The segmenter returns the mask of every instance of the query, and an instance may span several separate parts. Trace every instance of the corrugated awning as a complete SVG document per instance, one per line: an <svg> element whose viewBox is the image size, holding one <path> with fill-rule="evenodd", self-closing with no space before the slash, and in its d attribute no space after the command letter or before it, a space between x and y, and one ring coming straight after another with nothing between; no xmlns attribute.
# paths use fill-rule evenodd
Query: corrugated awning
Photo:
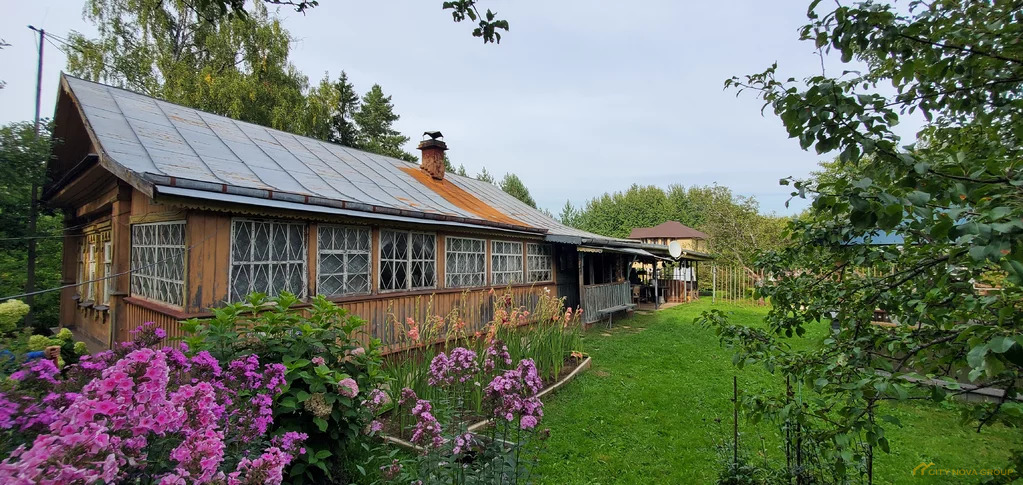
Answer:
<svg viewBox="0 0 1023 485"><path fill-rule="evenodd" d="M672 259L658 256L642 249L634 248L600 246L585 246L579 246L579 251L584 252L591 252L598 253L607 252L625 254L644 257L645 258L666 260L669 261Z"/></svg>

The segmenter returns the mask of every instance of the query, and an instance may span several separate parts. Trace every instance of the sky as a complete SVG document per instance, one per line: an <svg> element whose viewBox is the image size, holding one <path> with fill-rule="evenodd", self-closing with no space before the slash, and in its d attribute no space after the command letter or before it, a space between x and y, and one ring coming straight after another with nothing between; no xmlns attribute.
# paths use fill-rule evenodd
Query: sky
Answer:
<svg viewBox="0 0 1023 485"><path fill-rule="evenodd" d="M449 12L441 9L442 0L371 1L323 0L305 15L282 7L279 15L295 39L291 62L315 83L327 72L334 79L343 68L360 93L379 83L401 116L394 126L411 139L406 149L413 153L423 131L438 130L444 133L450 159L474 175L484 167L498 178L508 171L521 177L540 207L557 214L568 200L576 207L605 192L626 190L630 185L725 185L738 194L757 197L763 213L792 214L806 207L802 200L785 207L790 190L777 184L780 177L804 177L830 156L802 151L795 140L788 139L781 122L752 95L723 89L724 81L732 76L761 72L776 61L783 76L800 78L821 73L821 64L812 44L798 41L797 29L805 23L806 0L687 2L670 1L620 2L584 0L481 0L480 6L494 10L511 24L498 46L471 36L471 23L453 23ZM38 35L25 27L30 24L65 37L72 29L88 35L96 30L82 18L82 0L36 0L17 3L0 18L0 37L11 45L0 50L0 78L8 84L0 92L0 123L33 119ZM52 116L64 54L46 43L42 96L42 117ZM920 124L910 118L899 131L909 136ZM834 73L850 67L830 59L824 67Z"/></svg>

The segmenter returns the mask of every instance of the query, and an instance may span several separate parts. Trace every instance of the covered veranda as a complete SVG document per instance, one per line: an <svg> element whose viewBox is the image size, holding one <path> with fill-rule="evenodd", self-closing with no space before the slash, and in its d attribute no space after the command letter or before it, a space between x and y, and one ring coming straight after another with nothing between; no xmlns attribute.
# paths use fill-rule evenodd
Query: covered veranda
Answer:
<svg viewBox="0 0 1023 485"><path fill-rule="evenodd" d="M589 244L578 246L579 270L580 305L584 311L583 321L588 324L606 319L610 320L618 313L648 307L658 309L661 305L688 302L698 297L699 285L697 273L698 262L712 259L709 255L687 251L675 259L670 255L667 246L651 244L634 244L618 246Z"/></svg>

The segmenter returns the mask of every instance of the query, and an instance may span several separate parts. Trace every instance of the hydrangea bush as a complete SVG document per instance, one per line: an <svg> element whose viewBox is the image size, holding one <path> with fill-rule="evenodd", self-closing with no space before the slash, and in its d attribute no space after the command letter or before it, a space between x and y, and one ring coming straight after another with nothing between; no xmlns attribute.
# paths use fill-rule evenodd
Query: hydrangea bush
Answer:
<svg viewBox="0 0 1023 485"><path fill-rule="evenodd" d="M19 300L10 299L0 304L0 334L10 332L16 329L17 326L28 313L30 309L30 306Z"/></svg>
<svg viewBox="0 0 1023 485"><path fill-rule="evenodd" d="M213 319L203 321L193 320L185 322L186 341L193 350L202 350L219 359L234 359L253 352L263 361L283 363L286 382L272 412L276 431L302 433L308 437L304 445L308 452L300 456L288 471L292 482L344 482L361 458L366 437L379 431L380 425L372 426L374 416L379 407L376 389L381 388L380 355L374 340L365 345L356 338L356 333L365 322L322 297L315 298L307 309L293 308L301 301L293 295L285 293L275 299L253 293L246 302L215 309Z"/></svg>
<svg viewBox="0 0 1023 485"><path fill-rule="evenodd" d="M0 394L0 443L7 458L0 462L0 483L58 483L127 482L173 484L196 483L281 483L285 468L303 451L304 433L283 433L269 439L268 431L274 426L273 403L286 384L286 368L278 363L265 364L254 354L223 365L206 351L190 352L187 345L152 349L163 341L166 333L149 323L134 331L134 340L109 351L84 358L60 372L52 361L44 359L31 360L9 378Z"/></svg>

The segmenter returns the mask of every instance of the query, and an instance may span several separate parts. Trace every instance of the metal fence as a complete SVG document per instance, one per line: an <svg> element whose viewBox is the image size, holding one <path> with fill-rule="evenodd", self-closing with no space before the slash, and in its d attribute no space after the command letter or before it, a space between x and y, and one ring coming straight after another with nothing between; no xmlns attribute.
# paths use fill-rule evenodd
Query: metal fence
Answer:
<svg viewBox="0 0 1023 485"><path fill-rule="evenodd" d="M710 268L710 295L714 303L719 301L734 302L741 301L763 303L756 295L756 289L764 284L764 274L743 266L735 265L726 265L712 264Z"/></svg>

